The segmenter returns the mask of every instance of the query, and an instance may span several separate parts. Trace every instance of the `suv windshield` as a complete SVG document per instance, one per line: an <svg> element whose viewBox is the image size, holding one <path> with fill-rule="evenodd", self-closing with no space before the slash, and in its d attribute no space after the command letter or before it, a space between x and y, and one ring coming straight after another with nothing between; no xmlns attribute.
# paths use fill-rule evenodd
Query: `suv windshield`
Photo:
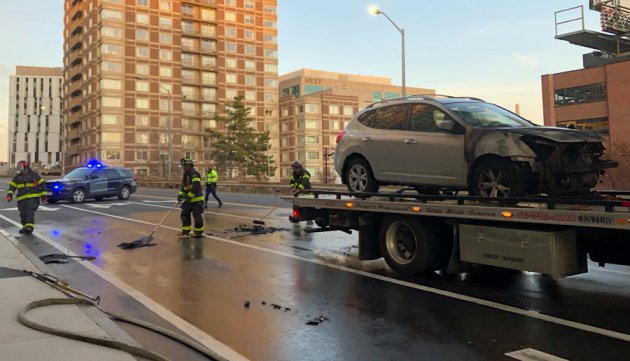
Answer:
<svg viewBox="0 0 630 361"><path fill-rule="evenodd" d="M90 174L92 170L91 169L81 168L77 168L72 171L63 177L66 178L84 178Z"/></svg>
<svg viewBox="0 0 630 361"><path fill-rule="evenodd" d="M447 108L455 112L469 124L476 127L527 127L534 126L534 124L523 118L515 114L493 104L487 103L468 102L464 103L454 103L446 104Z"/></svg>

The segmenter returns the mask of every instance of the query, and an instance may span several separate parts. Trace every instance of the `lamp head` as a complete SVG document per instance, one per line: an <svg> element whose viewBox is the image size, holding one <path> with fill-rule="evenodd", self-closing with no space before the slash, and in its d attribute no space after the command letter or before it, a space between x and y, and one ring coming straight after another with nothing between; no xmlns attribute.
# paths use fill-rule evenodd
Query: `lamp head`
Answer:
<svg viewBox="0 0 630 361"><path fill-rule="evenodd" d="M372 5L368 7L368 12L374 15L376 15L381 14L381 10L376 5Z"/></svg>

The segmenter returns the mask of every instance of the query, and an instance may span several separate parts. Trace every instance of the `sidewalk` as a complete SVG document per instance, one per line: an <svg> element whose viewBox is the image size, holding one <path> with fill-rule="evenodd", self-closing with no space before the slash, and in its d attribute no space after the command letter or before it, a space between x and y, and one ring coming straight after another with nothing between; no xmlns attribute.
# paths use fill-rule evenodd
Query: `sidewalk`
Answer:
<svg viewBox="0 0 630 361"><path fill-rule="evenodd" d="M57 290L22 272L23 269L40 273L46 273L46 266L13 236L0 227L0 291L0 353L0 359L16 361L46 360L53 361L93 360L112 361L132 361L137 359L129 354L113 349L59 337L33 330L19 323L17 315L26 305L32 301L55 297L60 298L67 297ZM28 311L28 317L37 322L57 328L80 333L85 335L113 339L138 346L130 337L116 326L109 318L93 308L82 308L72 305L62 305Z"/></svg>

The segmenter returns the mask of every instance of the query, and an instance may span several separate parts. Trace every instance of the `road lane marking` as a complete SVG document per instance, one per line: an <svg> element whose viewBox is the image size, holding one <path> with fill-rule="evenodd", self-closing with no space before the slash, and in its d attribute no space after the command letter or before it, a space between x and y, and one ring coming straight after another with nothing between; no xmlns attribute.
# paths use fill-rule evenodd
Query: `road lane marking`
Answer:
<svg viewBox="0 0 630 361"><path fill-rule="evenodd" d="M38 208L38 210L47 211L56 211L60 209L58 208L52 208L45 206L40 205ZM0 211L17 211L18 209L17 207L13 207L11 208L6 208L0 209Z"/></svg>
<svg viewBox="0 0 630 361"><path fill-rule="evenodd" d="M249 360L228 346L220 342L200 329L181 318L144 294L143 293L88 261L76 259L82 265L142 304L150 310L154 312L201 344L229 360L242 361L247 361ZM35 236L57 249L62 253L73 256L80 256L76 253L41 234L34 232ZM20 228L20 224L0 214L0 218ZM132 220L137 222L151 224L147 222Z"/></svg>
<svg viewBox="0 0 630 361"><path fill-rule="evenodd" d="M208 211L208 209L204 210L204 214L211 214L215 215L228 216L237 218L241 218L251 220L257 220L260 218L258 217L250 217L246 216L236 215L230 213L216 212ZM169 209L172 207L166 206L158 205L139 202L128 202L131 203L147 206ZM268 208L273 208L271 207L265 207Z"/></svg>
<svg viewBox="0 0 630 361"><path fill-rule="evenodd" d="M569 360L562 358L549 354L530 348L524 349L507 353L505 355L512 358L523 361L569 361Z"/></svg>
<svg viewBox="0 0 630 361"><path fill-rule="evenodd" d="M259 246L244 243L215 236L204 235L205 238L213 239L234 245L248 248L268 253L286 257L343 271L386 282L391 283L425 292L434 294L511 313L575 329L629 342L630 342L630 334L627 334L573 321L567 320L537 312L482 299L418 284L350 268L345 266L326 263L325 261L303 257ZM144 224L155 225L154 223L109 214L90 210L86 210L70 206L66 207L82 211ZM162 225L163 228L179 231L178 228ZM0 215L5 221L10 219Z"/></svg>
<svg viewBox="0 0 630 361"><path fill-rule="evenodd" d="M254 204L242 203L224 202L224 205L229 205L247 207L259 208L263 208L267 209L276 208L276 206L268 206L258 205ZM136 192L136 196L139 197L157 198L162 199L173 199L172 197L154 196L137 194ZM287 202L287 206L285 207L281 206L277 208L292 208ZM145 202L151 202L149 201L142 201ZM173 201L168 201L171 202Z"/></svg>

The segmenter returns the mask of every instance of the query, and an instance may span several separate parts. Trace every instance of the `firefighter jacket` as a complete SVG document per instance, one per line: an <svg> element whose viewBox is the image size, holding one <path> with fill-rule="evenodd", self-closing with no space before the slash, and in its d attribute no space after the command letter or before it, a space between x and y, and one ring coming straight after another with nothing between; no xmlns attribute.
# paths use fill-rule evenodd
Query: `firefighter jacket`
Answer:
<svg viewBox="0 0 630 361"><path fill-rule="evenodd" d="M294 172L290 179L290 187L293 188L302 190L303 189L311 189L310 177L310 173L305 169L301 169L301 170Z"/></svg>
<svg viewBox="0 0 630 361"><path fill-rule="evenodd" d="M215 169L211 169L206 171L206 184L216 184L218 180L218 175L216 170Z"/></svg>
<svg viewBox="0 0 630 361"><path fill-rule="evenodd" d="M43 196L47 196L46 187L43 178L35 171L29 168L27 168L15 176L9 183L9 189L7 193L8 195L12 195L17 189L17 200L20 201L29 198L39 198Z"/></svg>
<svg viewBox="0 0 630 361"><path fill-rule="evenodd" d="M201 177L198 171L193 168L193 169L185 173L184 173L180 190L179 195L183 200L185 202L202 202L204 199L202 191L201 181Z"/></svg>

